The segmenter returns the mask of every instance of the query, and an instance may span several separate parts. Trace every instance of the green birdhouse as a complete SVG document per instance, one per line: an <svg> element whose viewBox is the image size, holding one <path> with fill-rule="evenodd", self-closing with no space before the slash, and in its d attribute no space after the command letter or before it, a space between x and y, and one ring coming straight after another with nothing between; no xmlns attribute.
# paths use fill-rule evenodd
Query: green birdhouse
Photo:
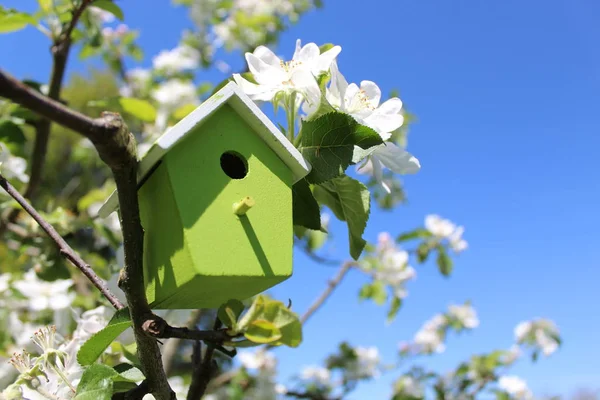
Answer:
<svg viewBox="0 0 600 400"><path fill-rule="evenodd" d="M148 299L153 309L190 309L218 307L229 299L246 299L271 287L291 276L293 243L292 216L292 185L310 172L310 167L298 151L235 83L229 83L159 138L140 162L138 175L141 222L145 231L144 246L144 280ZM107 216L118 208L118 197L113 193L100 210L100 216Z"/></svg>

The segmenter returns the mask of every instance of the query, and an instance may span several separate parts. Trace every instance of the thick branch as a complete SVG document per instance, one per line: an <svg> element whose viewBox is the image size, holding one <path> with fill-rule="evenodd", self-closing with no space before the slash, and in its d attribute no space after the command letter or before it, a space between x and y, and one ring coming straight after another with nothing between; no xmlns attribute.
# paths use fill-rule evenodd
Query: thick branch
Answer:
<svg viewBox="0 0 600 400"><path fill-rule="evenodd" d="M19 203L22 207L39 225L57 245L61 254L82 272L116 309L120 309L124 307L118 299L108 288L105 282L95 274L93 270L68 244L58 233L25 199L1 174L0 177L0 186L13 198Z"/></svg>
<svg viewBox="0 0 600 400"><path fill-rule="evenodd" d="M111 168L117 188L124 241L125 265L121 274L120 285L126 296L133 324L140 362L152 393L158 400L168 400L174 397L163 369L160 352L156 340L145 334L142 325L152 314L146 298L143 279L143 248L144 234L140 219L137 192L137 155L135 141L119 114L105 112L100 119L93 119L69 109L58 102L29 89L19 81L0 70L0 95L26 107L54 121L78 132L91 140L94 144L102 160Z"/></svg>
<svg viewBox="0 0 600 400"><path fill-rule="evenodd" d="M73 15L65 30L56 38L51 48L53 59L52 69L50 79L48 90L48 97L55 100L59 100L65 73L66 66L72 42L71 35L80 17L85 9L94 0L82 0L78 7L73 10ZM40 183L42 178L43 168L45 161L52 118L46 118L39 121L36 131L36 135L33 152L31 158L31 172L30 181L24 196L28 198L33 198Z"/></svg>
<svg viewBox="0 0 600 400"><path fill-rule="evenodd" d="M337 274L333 279L328 282L328 286L323 292L313 303L309 308L302 316L300 319L303 325L325 302L341 282L352 266L353 267L356 263L353 261L348 261L343 264Z"/></svg>

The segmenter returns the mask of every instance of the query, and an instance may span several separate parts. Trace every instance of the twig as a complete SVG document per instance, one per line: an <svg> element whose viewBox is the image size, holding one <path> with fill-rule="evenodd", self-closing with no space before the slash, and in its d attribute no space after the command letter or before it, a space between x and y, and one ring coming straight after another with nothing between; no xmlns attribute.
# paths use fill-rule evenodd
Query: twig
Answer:
<svg viewBox="0 0 600 400"><path fill-rule="evenodd" d="M163 348L162 355L163 364L166 375L170 377L174 365L175 359L184 341L179 338L173 338L168 341ZM192 312L190 317L186 324L187 328L193 329L197 326L201 319L203 314L203 310L199 309Z"/></svg>
<svg viewBox="0 0 600 400"><path fill-rule="evenodd" d="M57 245L60 251L61 255L67 259L83 273L92 283L116 309L120 309L124 307L118 299L108 288L105 282L95 274L93 270L68 244L58 233L26 200L1 174L0 176L0 186L14 199L18 202L21 206L39 225Z"/></svg>
<svg viewBox="0 0 600 400"><path fill-rule="evenodd" d="M174 327L169 325L165 320L158 316L153 314L151 318L147 318L143 325L144 332L149 335L156 338L175 338L209 342L216 345L232 339L232 336L228 335L226 331L221 329L207 330L198 330L185 327Z"/></svg>
<svg viewBox="0 0 600 400"><path fill-rule="evenodd" d="M71 35L82 14L85 9L94 0L82 0L79 6L73 10L73 16L67 27L55 40L51 48L53 62L48 91L48 97L55 100L59 100L65 73L66 66L72 42ZM51 125L51 118L44 118L36 126L36 135L31 160L31 169L30 180L25 193L26 198L33 199L42 178L43 168L46 156ZM17 215L14 213L9 216L9 221L14 221Z"/></svg>
<svg viewBox="0 0 600 400"><path fill-rule="evenodd" d="M208 345L203 359L201 359L201 345L199 341L194 344L194 352L192 358L194 369L192 373L192 381L191 381L187 396L187 400L197 400L201 399L205 392L209 382L213 375L216 366L212 358L215 350L214 346Z"/></svg>
<svg viewBox="0 0 600 400"><path fill-rule="evenodd" d="M328 282L328 286L323 292L313 303L309 308L302 316L300 320L303 325L307 320L322 306L342 280L348 272L350 268L356 265L356 261L346 261L340 268L338 272L334 278Z"/></svg>

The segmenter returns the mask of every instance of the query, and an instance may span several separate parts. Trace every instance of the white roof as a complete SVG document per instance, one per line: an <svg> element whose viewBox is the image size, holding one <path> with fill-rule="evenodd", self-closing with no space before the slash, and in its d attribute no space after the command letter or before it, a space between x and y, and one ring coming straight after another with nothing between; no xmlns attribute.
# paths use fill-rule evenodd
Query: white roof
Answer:
<svg viewBox="0 0 600 400"><path fill-rule="evenodd" d="M226 104L232 107L282 160L290 169L293 173L294 183L306 176L311 171L311 166L294 146L279 130L248 96L244 94L237 84L230 82L166 132L156 141L140 162L138 169L138 182L140 182L144 177L167 152L178 143L196 127L209 117L222 106ZM99 216L105 218L118 208L118 198L115 190L99 210Z"/></svg>

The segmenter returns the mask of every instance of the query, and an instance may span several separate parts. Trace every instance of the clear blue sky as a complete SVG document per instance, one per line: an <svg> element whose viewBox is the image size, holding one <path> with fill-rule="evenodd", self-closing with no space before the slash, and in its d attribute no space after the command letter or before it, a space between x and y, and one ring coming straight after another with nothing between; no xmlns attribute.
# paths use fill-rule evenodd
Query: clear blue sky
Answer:
<svg viewBox="0 0 600 400"><path fill-rule="evenodd" d="M371 241L384 229L396 233L419 225L427 213L438 213L465 226L470 249L458 258L452 279L442 279L431 264L418 268L418 280L408 285L410 293L395 323L384 327L384 310L370 303L358 304L356 293L364 281L358 272L351 275L326 306L307 326L302 350L280 350L283 373L321 360L342 338L356 345L378 345L386 361L394 361L397 342L410 338L424 320L453 302L472 300L479 313L481 325L474 333L449 338L447 352L425 362L430 366L446 371L473 353L511 346L514 325L522 320L542 316L556 320L566 341L559 353L534 365L521 361L513 371L526 379L537 394L564 393L581 386L597 387L600 380L600 347L597 342L600 331L599 253L600 247L600 162L597 154L600 148L600 3L594 0L515 0L491 1L373 0L369 2L326 0L324 10L311 13L282 37L278 52L290 57L296 38L319 43L332 42L343 46L339 67L350 81L375 80L385 92L398 87L405 103L419 117L409 136L409 150L420 159L423 171L404 180L410 203L392 213L374 211L366 235ZM177 44L180 28L189 25L182 9L169 8L169 2L153 0L151 6L140 6L140 2L121 1L129 26L141 29L140 42L148 56ZM48 44L33 28L16 35L0 36L0 66L21 77L45 78L49 72ZM335 268L315 266L298 253L294 277L274 290L279 298L292 298L295 310L302 311L320 292ZM352 399L380 398L389 393L390 376L360 387ZM332 248L340 254L347 254L344 227L337 224ZM2 2L10 6L33 8L35 0ZM86 69L76 58L70 71ZM207 73L205 79L218 79L216 73ZM232 64L241 67L239 54ZM141 66L150 64L149 56Z"/></svg>

